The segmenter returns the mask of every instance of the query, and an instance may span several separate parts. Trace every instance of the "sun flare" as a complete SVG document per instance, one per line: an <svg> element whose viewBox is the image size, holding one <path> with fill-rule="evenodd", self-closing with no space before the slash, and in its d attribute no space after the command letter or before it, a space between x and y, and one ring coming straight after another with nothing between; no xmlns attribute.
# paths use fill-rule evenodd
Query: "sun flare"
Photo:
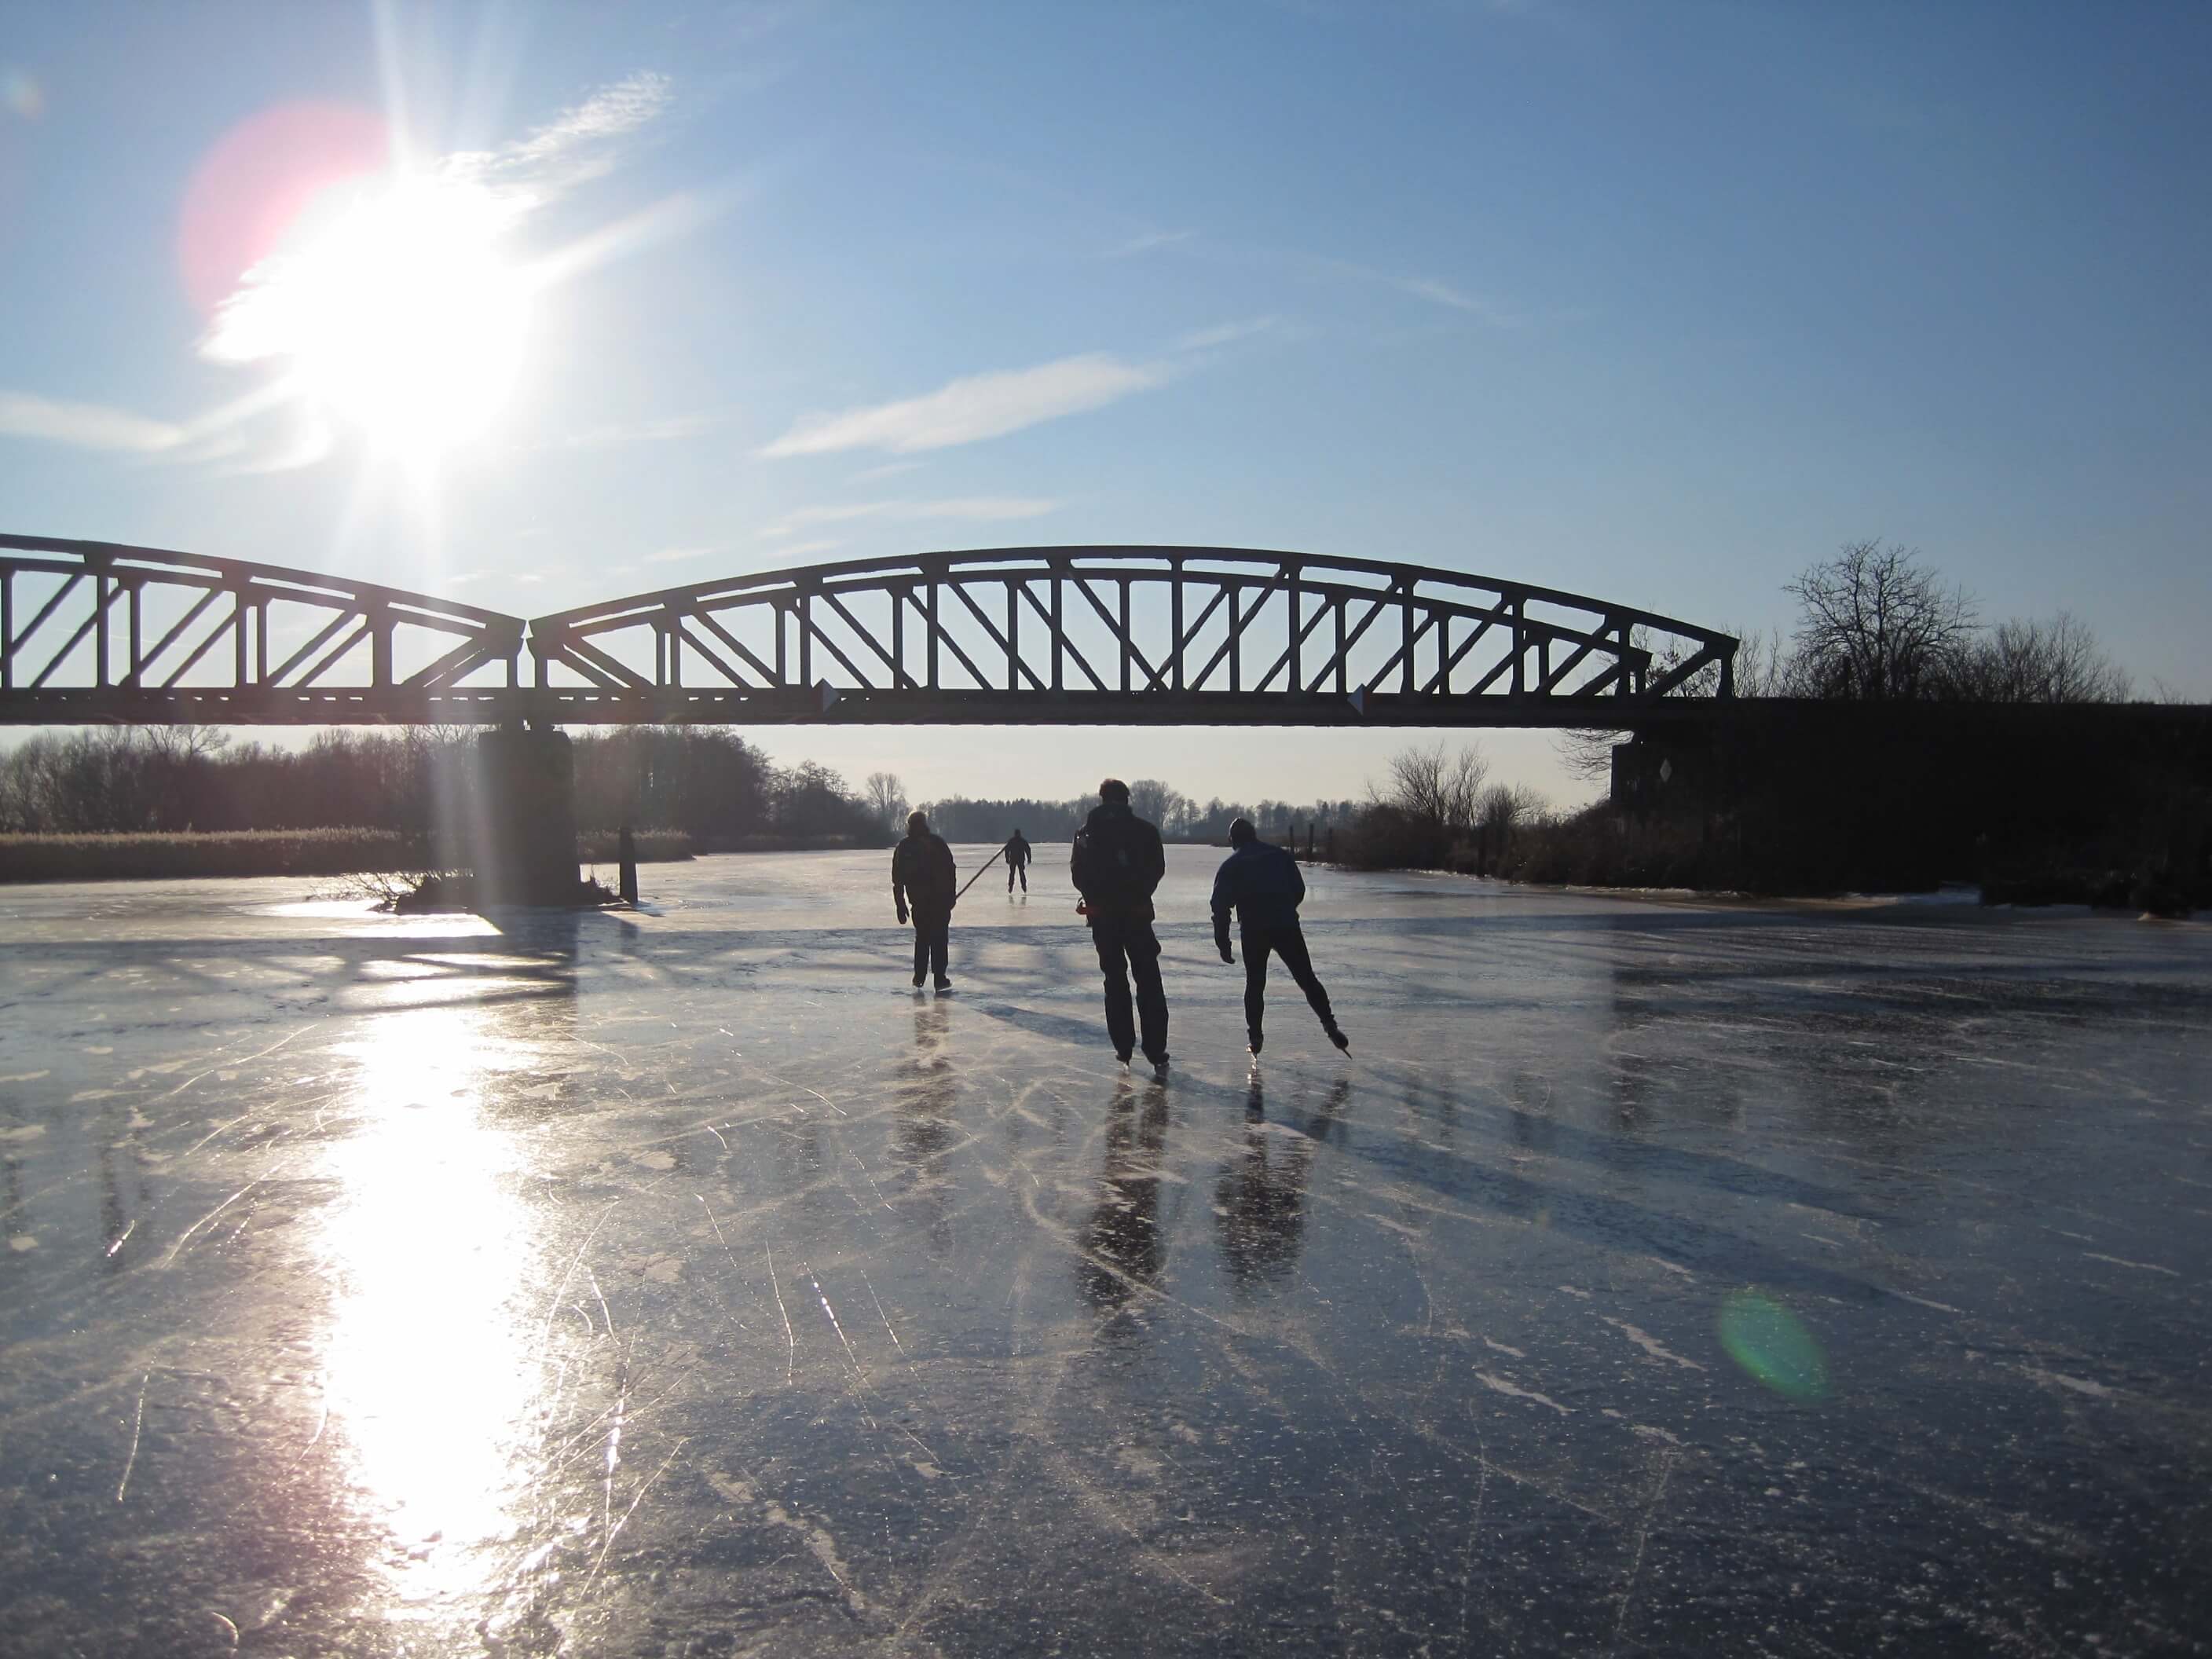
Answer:
<svg viewBox="0 0 2212 1659"><path fill-rule="evenodd" d="M356 185L307 213L283 249L255 270L216 319L208 355L234 362L277 361L286 364L300 396L321 413L356 429L379 450L431 459L485 433L509 397L521 368L531 292L524 270L507 258L501 245L516 216L513 204L477 185L441 179L404 179L369 188Z"/></svg>

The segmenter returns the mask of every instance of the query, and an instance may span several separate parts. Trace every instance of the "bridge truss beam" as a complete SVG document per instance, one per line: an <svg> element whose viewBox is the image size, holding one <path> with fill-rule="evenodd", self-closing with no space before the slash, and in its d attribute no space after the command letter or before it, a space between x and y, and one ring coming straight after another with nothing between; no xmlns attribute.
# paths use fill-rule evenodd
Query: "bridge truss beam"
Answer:
<svg viewBox="0 0 2212 1659"><path fill-rule="evenodd" d="M1653 613L1547 588L1423 567L1209 548L1086 547L1013 549L803 567L651 593L538 618L530 626L539 693L556 723L658 721L1018 724L1632 726L1689 714L1682 691L1704 679L1712 697L1731 697L1734 638Z"/></svg>
<svg viewBox="0 0 2212 1659"><path fill-rule="evenodd" d="M1240 550L1137 547L1019 548L801 567L655 592L524 621L471 606L307 571L110 544L0 536L0 723L712 723L1246 725L1639 727L1686 718L1730 696L1735 639L1671 618L1560 591L1425 567Z"/></svg>

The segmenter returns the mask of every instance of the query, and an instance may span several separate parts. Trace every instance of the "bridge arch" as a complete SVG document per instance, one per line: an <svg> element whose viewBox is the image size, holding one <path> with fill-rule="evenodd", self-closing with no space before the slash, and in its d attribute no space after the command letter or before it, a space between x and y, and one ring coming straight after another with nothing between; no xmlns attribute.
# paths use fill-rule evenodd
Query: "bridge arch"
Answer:
<svg viewBox="0 0 2212 1659"><path fill-rule="evenodd" d="M403 590L285 567L110 543L0 534L0 722L294 724L466 722L504 718L515 713L526 624L519 618Z"/></svg>
<svg viewBox="0 0 2212 1659"><path fill-rule="evenodd" d="M540 692L556 723L632 720L908 723L1628 726L1694 683L1730 697L1735 640L1720 632L1611 601L1455 570L1279 551L1204 547L1059 546L940 552L798 567L658 591L534 618L529 634Z"/></svg>

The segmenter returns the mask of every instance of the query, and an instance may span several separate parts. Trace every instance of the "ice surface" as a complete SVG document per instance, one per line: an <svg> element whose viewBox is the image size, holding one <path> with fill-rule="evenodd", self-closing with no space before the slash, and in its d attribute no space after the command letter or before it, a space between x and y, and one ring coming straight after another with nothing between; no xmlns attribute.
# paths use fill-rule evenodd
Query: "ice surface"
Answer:
<svg viewBox="0 0 2212 1659"><path fill-rule="evenodd" d="M1214 957L1203 903L1216 854L1175 848L1161 903L1176 1066L1164 1085L1114 1063L1060 848L1041 847L1025 904L987 874L955 915L951 997L914 994L883 854L724 858L643 872L650 913L392 920L285 881L0 888L0 1651L118 1654L1288 1651L2193 1651L2212 1626L2206 1283L2212 1215L2212 939L2203 928L1939 908L1820 914L1535 895L1466 880L1313 874L1307 932L1355 1048L1339 1057L1279 971L1262 1069L1243 1054L1240 973Z"/></svg>

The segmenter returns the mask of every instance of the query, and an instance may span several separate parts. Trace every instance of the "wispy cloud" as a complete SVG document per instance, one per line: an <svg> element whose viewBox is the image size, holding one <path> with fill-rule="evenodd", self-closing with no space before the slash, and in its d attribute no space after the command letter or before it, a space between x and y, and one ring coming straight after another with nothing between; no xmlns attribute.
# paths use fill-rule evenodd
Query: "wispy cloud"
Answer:
<svg viewBox="0 0 2212 1659"><path fill-rule="evenodd" d="M1138 235L1107 251L1106 257L1116 258L1132 257L1191 240L1199 234L1194 229L1150 231Z"/></svg>
<svg viewBox="0 0 2212 1659"><path fill-rule="evenodd" d="M186 428L112 407L54 401L27 393L0 392L0 434L63 444L93 450L149 454L173 449L185 443L191 434Z"/></svg>
<svg viewBox="0 0 2212 1659"><path fill-rule="evenodd" d="M1277 327L1280 319L1273 314L1228 323L1185 333L1174 342L1176 350L1185 352L1202 351L1224 346L1270 331Z"/></svg>
<svg viewBox="0 0 2212 1659"><path fill-rule="evenodd" d="M761 452L765 457L780 458L869 448L901 454L971 443L1099 407L1164 383L1171 374L1164 366L1132 363L1103 352L1065 358L1025 369L961 378L926 396L833 414L806 417Z"/></svg>
<svg viewBox="0 0 2212 1659"><path fill-rule="evenodd" d="M787 544L773 550L778 557L792 558L835 550L846 544L837 538L816 538Z"/></svg>
<svg viewBox="0 0 2212 1659"><path fill-rule="evenodd" d="M667 108L674 93L670 77L653 71L638 71L598 91L521 139L495 151L457 153L446 158L441 169L449 179L470 182L532 185L540 195L604 175L614 164L608 146L653 121Z"/></svg>
<svg viewBox="0 0 2212 1659"><path fill-rule="evenodd" d="M763 538L780 538L809 527L868 520L902 521L947 520L1005 521L1041 517L1057 510L1063 503L1051 499L1000 496L976 496L927 500L894 500L808 506L795 509L757 532Z"/></svg>
<svg viewBox="0 0 2212 1659"><path fill-rule="evenodd" d="M906 460L888 463L865 469L852 475L847 482L856 484L873 482L919 470L927 464L921 461Z"/></svg>
<svg viewBox="0 0 2212 1659"><path fill-rule="evenodd" d="M671 563L691 561L714 554L718 550L709 547L674 547L659 550L646 556L645 562L648 563Z"/></svg>
<svg viewBox="0 0 2212 1659"><path fill-rule="evenodd" d="M1510 307L1486 296L1465 292L1439 280L1430 278L1389 277L1385 279L1406 293L1431 302L1478 316L1486 322L1502 328L1516 325L1522 319L1519 314Z"/></svg>
<svg viewBox="0 0 2212 1659"><path fill-rule="evenodd" d="M605 425L575 434L562 441L562 447L574 448L605 447L684 440L704 434L716 425L716 416L705 413L696 413Z"/></svg>

